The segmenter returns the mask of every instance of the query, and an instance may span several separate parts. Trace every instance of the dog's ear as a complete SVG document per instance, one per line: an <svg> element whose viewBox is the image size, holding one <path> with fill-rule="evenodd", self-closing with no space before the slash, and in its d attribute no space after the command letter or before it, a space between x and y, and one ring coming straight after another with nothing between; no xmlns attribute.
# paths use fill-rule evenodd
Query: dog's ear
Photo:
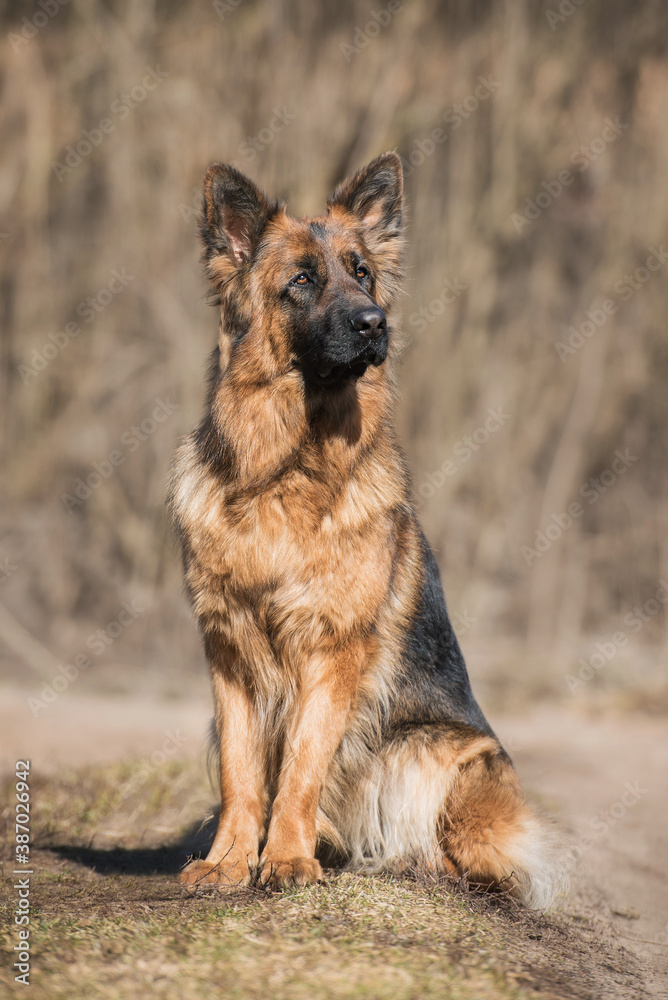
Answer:
<svg viewBox="0 0 668 1000"><path fill-rule="evenodd" d="M333 194L328 200L328 207L339 205L357 216L369 231L385 237L398 236L401 231L403 208L403 172L400 158L395 152L388 152L378 157L353 176L339 184Z"/></svg>
<svg viewBox="0 0 668 1000"><path fill-rule="evenodd" d="M222 279L241 267L249 261L260 239L268 221L278 211L278 205L269 201L254 183L233 167L226 164L212 164L205 174L203 208L200 229L203 247L203 261L212 280Z"/></svg>
<svg viewBox="0 0 668 1000"><path fill-rule="evenodd" d="M382 290L385 298L391 298L402 275L403 245L403 172L400 158L395 152L388 152L379 156L352 177L339 184L327 202L330 212L338 206L351 213L362 223L364 240L375 260L381 279Z"/></svg>

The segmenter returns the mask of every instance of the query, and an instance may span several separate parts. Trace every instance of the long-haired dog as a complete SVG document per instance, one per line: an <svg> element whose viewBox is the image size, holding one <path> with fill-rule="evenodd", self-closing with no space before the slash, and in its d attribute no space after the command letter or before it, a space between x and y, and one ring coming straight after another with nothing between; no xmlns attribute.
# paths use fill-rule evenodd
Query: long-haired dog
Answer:
<svg viewBox="0 0 668 1000"><path fill-rule="evenodd" d="M207 859L190 862L181 877L187 885L303 884L322 876L315 846L329 843L352 867L368 871L414 867L460 874L485 885L506 884L531 905L544 906L550 900L552 880L543 826L525 802L515 770L472 695L462 655L448 617L437 566L416 517L409 477L393 426L395 349L390 313L402 273L403 178L399 156L388 152L336 188L322 217L294 219L233 167L216 163L206 171L201 229L204 267L221 306L220 335L213 359L205 418L177 452L170 491L171 512L182 546L187 588L203 637L213 688L222 803L217 833Z"/></svg>

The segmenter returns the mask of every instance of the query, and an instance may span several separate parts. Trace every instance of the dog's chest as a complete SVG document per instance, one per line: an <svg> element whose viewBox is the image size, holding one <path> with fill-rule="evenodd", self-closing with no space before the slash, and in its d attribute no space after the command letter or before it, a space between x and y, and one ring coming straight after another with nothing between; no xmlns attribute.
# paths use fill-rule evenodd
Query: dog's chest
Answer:
<svg viewBox="0 0 668 1000"><path fill-rule="evenodd" d="M327 633L341 636L372 624L387 593L393 559L393 522L389 513L376 511L372 517L358 507L358 486L352 481L336 499L335 511L299 505L299 491L268 491L231 503L220 489L200 489L182 509L181 521L187 541L187 577L196 612L202 621L215 620L217 629L235 634L242 620L246 629L260 629L270 634L274 643L282 638Z"/></svg>

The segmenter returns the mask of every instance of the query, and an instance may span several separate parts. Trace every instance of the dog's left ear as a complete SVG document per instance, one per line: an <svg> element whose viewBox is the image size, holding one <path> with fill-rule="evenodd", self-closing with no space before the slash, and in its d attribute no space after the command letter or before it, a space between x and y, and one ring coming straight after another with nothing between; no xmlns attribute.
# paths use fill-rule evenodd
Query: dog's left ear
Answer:
<svg viewBox="0 0 668 1000"><path fill-rule="evenodd" d="M403 172L400 158L395 152L388 152L379 156L352 177L339 184L327 203L330 211L338 206L342 207L358 218L362 224L365 243L374 257L380 280L377 284L382 297L387 301L392 298L402 274L403 244L402 234L403 208Z"/></svg>

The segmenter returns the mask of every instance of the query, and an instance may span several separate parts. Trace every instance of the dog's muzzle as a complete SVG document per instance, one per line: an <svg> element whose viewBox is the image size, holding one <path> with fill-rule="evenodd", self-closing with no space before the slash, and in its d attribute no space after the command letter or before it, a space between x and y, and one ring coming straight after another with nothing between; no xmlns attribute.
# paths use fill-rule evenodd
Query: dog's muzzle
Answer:
<svg viewBox="0 0 668 1000"><path fill-rule="evenodd" d="M383 310L373 303L354 312L348 319L351 331L350 357L343 359L339 357L321 359L316 369L318 379L326 384L357 379L363 376L370 365L379 366L386 360L388 349L387 322Z"/></svg>
<svg viewBox="0 0 668 1000"><path fill-rule="evenodd" d="M356 355L346 362L339 363L322 360L316 371L318 379L321 384L328 384L356 380L363 376L369 366L378 367L383 364L387 357L388 349L387 337L385 333L381 338L369 343Z"/></svg>

